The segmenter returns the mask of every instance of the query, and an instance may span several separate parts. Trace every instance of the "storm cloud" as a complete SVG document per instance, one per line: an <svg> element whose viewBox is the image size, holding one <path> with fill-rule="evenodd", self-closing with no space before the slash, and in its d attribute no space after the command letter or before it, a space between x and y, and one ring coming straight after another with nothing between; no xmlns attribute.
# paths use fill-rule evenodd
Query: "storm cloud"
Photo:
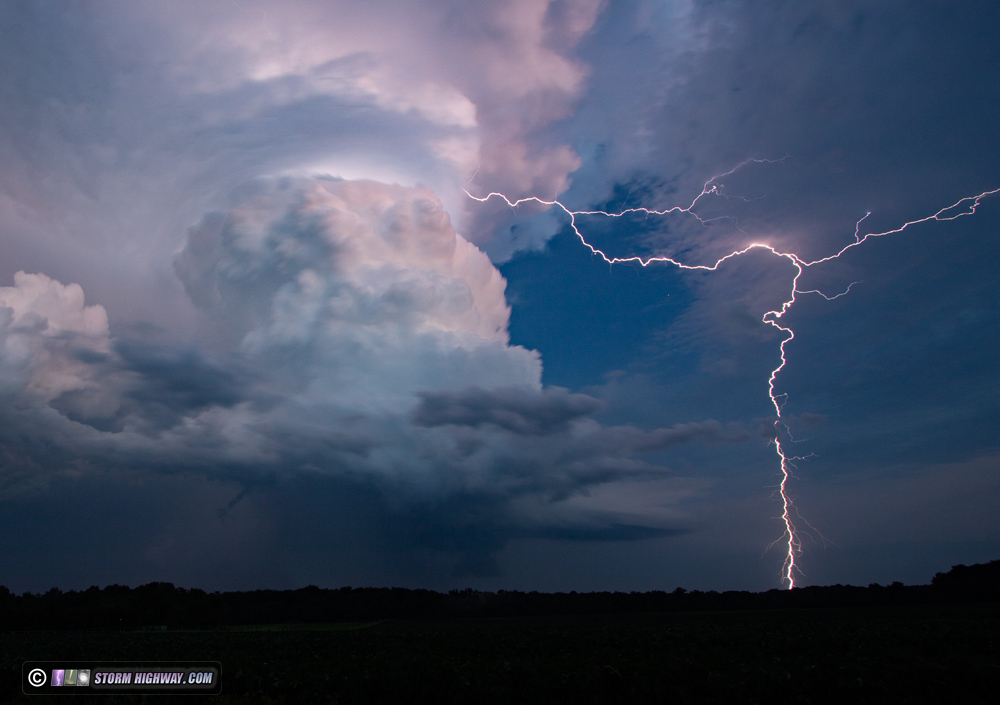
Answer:
<svg viewBox="0 0 1000 705"><path fill-rule="evenodd" d="M582 394L570 394L566 389L549 387L541 395L529 388L510 387L489 392L474 386L456 393L424 392L420 394L421 402L413 414L415 424L425 426L455 425L476 427L491 424L517 434L537 435L565 429L571 421L591 414L600 407L600 401Z"/></svg>
<svg viewBox="0 0 1000 705"><path fill-rule="evenodd" d="M34 418L36 443L45 443L48 481L90 465L123 477L145 472L193 474L245 486L240 498L296 476L333 478L374 490L387 511L406 523L423 516L412 540L431 548L451 545L450 531L493 537L483 545L454 544L473 573L493 564L490 556L516 535L628 540L676 532L637 514L626 527L621 516L565 504L573 496L604 483L664 478L670 471L642 455L696 440L742 442L750 436L712 421L648 430L627 426L602 427L592 417L603 405L594 397L542 385L539 354L509 342L505 281L485 255L455 232L431 191L369 182L288 177L246 185L232 210L207 214L191 228L174 259L175 271L202 315L202 330L215 340L211 354L193 347L112 336L103 307L85 305L82 289L39 275L17 274L14 287L3 288L6 387L19 406L17 423L6 412L5 443L30 456L32 445L16 441L17 429ZM556 520L536 510L547 502L558 508Z"/></svg>
<svg viewBox="0 0 1000 705"><path fill-rule="evenodd" d="M989 3L820 3L559 0L314 2L96 2L84 4L8 3L0 7L0 563L0 581L17 590L160 578L210 588L294 587L313 581L454 586L455 575L491 588L772 587L781 558L760 553L778 536L774 408L768 394L783 335L760 318L789 298L795 270L788 260L759 249L708 272L608 264L582 246L559 208L470 199L496 191L512 198L535 196L587 211L687 207L710 182L692 214L577 217L581 234L611 256L664 255L701 265L756 241L809 258L827 256L866 232L885 231L998 185L997 10ZM796 331L773 389L795 444L795 501L805 516L816 506L822 530L859 564L815 575L896 580L994 558L1000 544L982 519L997 492L983 477L996 468L997 378L996 205L988 198L973 217L924 223L805 272L799 291L851 292L834 300L803 293L782 321ZM82 534L97 553L59 569L41 559ZM868 475L895 528L887 533L861 499ZM950 467L982 491L968 502L949 479ZM941 496L932 528L918 525L928 498ZM805 564L849 565L823 556L819 537ZM890 534L899 574L882 575Z"/></svg>

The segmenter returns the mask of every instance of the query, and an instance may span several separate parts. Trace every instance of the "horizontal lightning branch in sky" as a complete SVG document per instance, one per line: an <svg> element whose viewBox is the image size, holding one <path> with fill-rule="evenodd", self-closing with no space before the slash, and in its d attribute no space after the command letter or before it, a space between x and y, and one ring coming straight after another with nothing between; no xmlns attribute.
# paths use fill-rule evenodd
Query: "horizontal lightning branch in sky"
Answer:
<svg viewBox="0 0 1000 705"><path fill-rule="evenodd" d="M776 412L774 446L780 461L781 480L778 489L782 504L783 535L775 542L785 544L786 554L782 569L782 579L790 589L794 588L796 576L800 571L796 562L802 551L801 539L792 515L798 513L789 494L787 484L792 474L794 457L786 455L781 439L781 431L789 435L781 413L788 395L775 393L776 378L787 364L786 345L795 338L794 331L781 323L781 319L795 303L797 295L815 293L830 301L847 294L856 281L841 293L831 296L817 290L799 290L798 282L805 269L837 258L870 239L900 233L915 225L932 221L947 221L974 214L982 199L1000 192L999 188L963 198L929 216L907 222L894 229L876 233L860 234L862 222L870 216L870 212L857 221L853 241L831 255L808 262L793 252L783 252L766 243L755 242L721 257L713 264L686 264L668 256L653 256L611 257L588 242L578 227L576 217L589 215L616 218L635 213L650 215L687 214L704 224L716 219L702 219L694 210L701 199L711 195L723 195L718 180L735 172L750 163L771 163L782 160L748 159L725 173L714 176L704 183L702 190L687 206L675 206L661 211L642 207L624 209L619 212L572 210L557 200L544 200L534 196L511 201L505 194L493 192L484 197L477 197L465 192L472 199L483 203L495 197L503 199L511 208L528 203L557 207L568 215L571 228L583 245L610 265L625 263L637 263L645 267L655 262L670 264L685 270L716 271L723 262L757 249L763 249L789 261L795 269L789 296L778 309L767 311L761 320L785 334L780 344L780 362L771 372L768 382L769 398Z"/></svg>

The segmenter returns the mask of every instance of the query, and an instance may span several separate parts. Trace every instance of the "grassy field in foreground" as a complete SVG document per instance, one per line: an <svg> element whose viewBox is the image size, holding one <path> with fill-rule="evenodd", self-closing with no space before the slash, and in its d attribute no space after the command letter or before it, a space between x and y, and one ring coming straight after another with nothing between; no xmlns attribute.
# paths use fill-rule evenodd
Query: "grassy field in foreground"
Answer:
<svg viewBox="0 0 1000 705"><path fill-rule="evenodd" d="M20 671L23 660L63 658L122 660L181 659L222 661L223 695L211 698L214 703L621 703L644 702L683 703L853 703L992 702L1000 679L1000 608L994 605L968 605L766 612L639 615L519 619L387 622L366 628L247 631L121 633L9 633L0 635L0 668L3 675L1 697L5 702L20 698ZM168 702L168 696L76 696L71 702ZM179 696L176 700L189 704L203 696ZM49 702L46 696L32 696L28 702Z"/></svg>

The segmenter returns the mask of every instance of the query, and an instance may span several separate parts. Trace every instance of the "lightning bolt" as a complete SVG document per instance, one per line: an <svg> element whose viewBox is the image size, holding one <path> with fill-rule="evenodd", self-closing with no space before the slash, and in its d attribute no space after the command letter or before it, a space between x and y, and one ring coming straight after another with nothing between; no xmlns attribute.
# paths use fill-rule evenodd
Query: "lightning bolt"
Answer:
<svg viewBox="0 0 1000 705"><path fill-rule="evenodd" d="M779 364L772 370L768 382L768 395L775 412L773 444L780 463L780 480L778 491L782 506L781 518L785 532L771 545L782 544L786 547L781 573L782 580L790 590L795 587L796 576L802 574L797 563L803 549L800 534L792 515L801 518L788 491L788 481L792 476L794 456L788 456L782 443L782 432L792 439L781 412L788 395L776 393L776 379L787 364L786 346L795 338L794 330L782 323L782 318L796 302L798 295L817 294L830 301L846 295L857 282L853 282L841 293L830 296L818 290L799 290L798 281L806 269L836 259L871 239L901 233L912 226L933 221L948 221L974 214L983 199L1000 192L1000 188L965 197L931 215L907 222L896 228L882 232L870 232L861 236L861 225L872 213L867 213L856 222L854 240L835 253L809 262L793 252L783 252L766 243L755 242L721 257L713 264L686 264L668 256L651 256L611 257L587 241L577 224L577 216L603 216L616 219L635 212L648 215L688 214L704 225L719 218L704 219L693 211L701 200L712 195L722 195L719 179L734 173L751 163L775 163L783 160L747 159L726 172L712 177L705 182L701 190L687 206L674 206L661 211L640 207L623 209L617 212L572 210L557 200L544 200L538 197L529 197L513 200L496 191L478 198L465 190L466 195L477 202L486 202L495 197L501 199L514 209L523 204L532 203L561 209L569 218L570 226L582 245L609 264L637 263L644 267L654 263L668 264L684 270L715 271L728 260L758 249L766 250L775 256L788 260L795 269L788 297L779 308L765 312L761 320L782 332Z"/></svg>

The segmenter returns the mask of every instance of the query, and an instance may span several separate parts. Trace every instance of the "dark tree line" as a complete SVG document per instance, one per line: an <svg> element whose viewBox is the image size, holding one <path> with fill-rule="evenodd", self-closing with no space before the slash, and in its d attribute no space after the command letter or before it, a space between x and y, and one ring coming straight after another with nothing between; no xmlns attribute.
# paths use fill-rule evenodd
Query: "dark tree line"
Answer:
<svg viewBox="0 0 1000 705"><path fill-rule="evenodd" d="M429 590L394 588L357 588L321 589L315 586L283 591L265 590L222 593L180 588L168 583L152 583L134 588L119 585L64 592L55 587L43 594L16 595L0 585L0 631L35 629L131 629L163 625L169 628L209 628L255 624L295 624L418 618L504 617L675 612L771 610L996 601L1000 598L1000 560L971 566L957 565L946 573L936 573L930 585L905 586L898 582L890 585L805 587L792 590L706 592L685 590L640 592L543 593L511 591L485 592L468 589L441 593Z"/></svg>

